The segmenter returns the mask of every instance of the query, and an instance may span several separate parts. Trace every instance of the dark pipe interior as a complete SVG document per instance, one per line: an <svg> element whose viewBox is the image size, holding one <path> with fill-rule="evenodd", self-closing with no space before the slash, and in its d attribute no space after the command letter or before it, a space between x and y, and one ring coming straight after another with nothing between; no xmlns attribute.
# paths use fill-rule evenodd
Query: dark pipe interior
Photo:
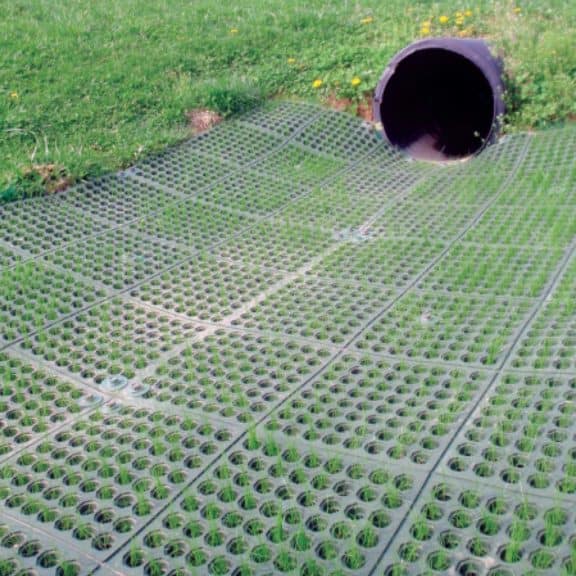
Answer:
<svg viewBox="0 0 576 576"><path fill-rule="evenodd" d="M382 96L381 111L382 124L391 143L407 150L413 157L433 159L455 159L471 155L483 146L490 133L494 119L494 99L490 84L479 68L473 62L458 54L444 49L432 48L415 52L402 60L389 80Z"/></svg>

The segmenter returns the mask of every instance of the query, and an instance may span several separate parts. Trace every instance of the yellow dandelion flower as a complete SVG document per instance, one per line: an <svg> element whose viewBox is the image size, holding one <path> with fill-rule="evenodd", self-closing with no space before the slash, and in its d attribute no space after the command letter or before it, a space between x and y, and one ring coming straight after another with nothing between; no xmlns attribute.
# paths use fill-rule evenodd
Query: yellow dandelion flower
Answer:
<svg viewBox="0 0 576 576"><path fill-rule="evenodd" d="M464 12L465 17L469 17L468 18L472 16L473 15L473 11L469 9Z"/></svg>
<svg viewBox="0 0 576 576"><path fill-rule="evenodd" d="M464 16L462 12L459 11L455 13L455 17L458 18L462 18Z"/></svg>
<svg viewBox="0 0 576 576"><path fill-rule="evenodd" d="M290 64L294 64L296 63L296 59L291 57L287 59L287 63Z"/></svg>
<svg viewBox="0 0 576 576"><path fill-rule="evenodd" d="M239 30L236 28L231 28L229 32L230 34L234 35L239 33Z"/></svg>
<svg viewBox="0 0 576 576"><path fill-rule="evenodd" d="M424 36L428 36L432 33L431 32L430 28L426 27L422 27L420 31L421 35Z"/></svg>
<svg viewBox="0 0 576 576"><path fill-rule="evenodd" d="M356 76L351 80L351 82L352 86L356 87L361 84L362 81L360 77Z"/></svg>
<svg viewBox="0 0 576 576"><path fill-rule="evenodd" d="M464 24L464 17L457 17L455 20L455 24L458 26L460 26Z"/></svg>
<svg viewBox="0 0 576 576"><path fill-rule="evenodd" d="M318 89L319 88L323 85L323 81L321 79L317 79L313 81L312 85L314 89Z"/></svg>
<svg viewBox="0 0 576 576"><path fill-rule="evenodd" d="M18 92L14 91L10 93L10 99L13 100L17 100L19 99L19 95Z"/></svg>
<svg viewBox="0 0 576 576"><path fill-rule="evenodd" d="M365 18L364 17L361 21L361 24L366 25L371 24L373 21L374 20L372 16L370 16Z"/></svg>
<svg viewBox="0 0 576 576"><path fill-rule="evenodd" d="M422 28L430 28L431 26L431 21L425 21L421 23Z"/></svg>
<svg viewBox="0 0 576 576"><path fill-rule="evenodd" d="M449 21L450 20L448 16L444 15L441 15L439 18L440 25L441 24L447 24Z"/></svg>
<svg viewBox="0 0 576 576"><path fill-rule="evenodd" d="M521 8L517 7L514 8L514 13L516 14L520 14L521 12Z"/></svg>

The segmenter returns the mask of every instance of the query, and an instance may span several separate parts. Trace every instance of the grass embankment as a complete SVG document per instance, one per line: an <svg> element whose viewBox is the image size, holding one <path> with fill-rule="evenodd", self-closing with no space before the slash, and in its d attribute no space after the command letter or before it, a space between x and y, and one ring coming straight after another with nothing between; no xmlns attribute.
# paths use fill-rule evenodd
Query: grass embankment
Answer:
<svg viewBox="0 0 576 576"><path fill-rule="evenodd" d="M458 0L426 1L390 0L341 1L311 0L237 0L231 4L206 0L105 0L89 3L77 0L17 0L3 5L0 33L3 43L0 53L0 200L59 188L76 179L116 169L191 134L186 112L199 108L210 108L227 117L272 96L345 100L351 108L368 98L389 58L407 43L428 35L487 36L505 58L511 80L509 128L541 127L576 115L576 4L571 0L527 0L516 4L506 0L485 0L465 3Z"/></svg>

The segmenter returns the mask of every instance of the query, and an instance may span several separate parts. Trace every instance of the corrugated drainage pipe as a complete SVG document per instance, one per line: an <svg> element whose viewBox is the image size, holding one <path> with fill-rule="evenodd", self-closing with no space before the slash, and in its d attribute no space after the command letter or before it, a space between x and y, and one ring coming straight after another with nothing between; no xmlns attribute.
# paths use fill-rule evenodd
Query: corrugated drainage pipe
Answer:
<svg viewBox="0 0 576 576"><path fill-rule="evenodd" d="M415 158L431 160L454 160L470 156L480 151L485 145L494 141L498 132L500 120L505 110L503 95L502 63L492 54L487 44L481 39L431 38L414 43L398 53L385 70L377 87L374 100L374 117L381 126L385 137L390 143Z"/></svg>

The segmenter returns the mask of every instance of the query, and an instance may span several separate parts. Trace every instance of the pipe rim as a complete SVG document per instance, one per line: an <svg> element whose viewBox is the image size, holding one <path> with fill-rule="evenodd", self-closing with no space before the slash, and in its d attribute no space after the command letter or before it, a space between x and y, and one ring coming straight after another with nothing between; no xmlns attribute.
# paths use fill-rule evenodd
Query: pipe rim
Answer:
<svg viewBox="0 0 576 576"><path fill-rule="evenodd" d="M417 41L413 43L396 53L384 71L377 85L373 100L373 116L376 120L377 126L382 132L386 140L392 145L406 154L405 149L395 145L391 140L382 121L381 108L384 92L398 65L408 57L418 52L429 50L444 50L461 56L472 63L482 74L491 88L494 102L491 126L490 130L480 147L471 154L460 158L455 158L449 161L459 160L477 155L483 151L486 146L495 142L501 128L501 120L505 112L504 94L503 67L501 60L493 55L487 42L481 39L464 39L449 37L436 37Z"/></svg>

